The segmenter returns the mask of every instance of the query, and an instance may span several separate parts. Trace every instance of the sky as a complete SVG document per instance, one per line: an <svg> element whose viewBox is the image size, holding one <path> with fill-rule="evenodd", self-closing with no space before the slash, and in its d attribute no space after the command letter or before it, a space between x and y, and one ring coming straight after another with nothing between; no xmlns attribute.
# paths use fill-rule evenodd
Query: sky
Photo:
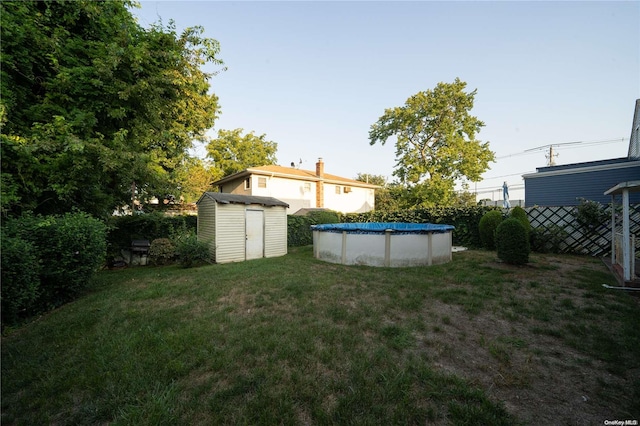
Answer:
<svg viewBox="0 0 640 426"><path fill-rule="evenodd" d="M640 2L453 2L339 1L297 2L141 1L141 8L131 10L142 26L173 20L178 31L191 26L203 26L205 36L219 41L226 70L211 78L211 89L219 98L221 113L209 135L215 137L219 129L243 128L278 144L277 158L280 165L287 166L293 161L303 169L314 170L317 159L323 157L325 172L354 179L359 172L386 176L391 183L396 162L394 140L382 145L369 143L368 131L387 108L402 106L411 95L434 88L439 82L452 83L456 77L467 83L467 91L477 90L472 113L486 124L476 138L488 143L496 158L479 183L469 182L469 190L478 192L478 198L501 199L503 181L509 184L511 200L524 198L522 176L548 164L549 145L554 145L556 165L626 157L635 103L640 96ZM217 71L220 67L206 66L205 71ZM193 152L204 157L203 146Z"/></svg>

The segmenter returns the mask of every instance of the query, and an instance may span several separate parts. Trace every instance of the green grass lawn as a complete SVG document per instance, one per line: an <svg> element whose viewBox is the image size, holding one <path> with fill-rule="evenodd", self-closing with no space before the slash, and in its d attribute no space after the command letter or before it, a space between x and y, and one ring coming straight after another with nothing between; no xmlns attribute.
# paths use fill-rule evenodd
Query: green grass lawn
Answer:
<svg viewBox="0 0 640 426"><path fill-rule="evenodd" d="M522 424L569 423L602 424L605 419L640 419L640 311L638 300L627 294L601 288L603 283L616 284L599 260L577 256L533 255L529 266L515 267L499 263L494 253L481 251L455 252L453 262L440 266L396 269L334 265L314 260L311 247L295 248L285 257L188 269L176 267L149 267L101 272L86 296L22 327L6 331L2 341L2 423L31 425L120 424L124 425L229 424Z"/></svg>

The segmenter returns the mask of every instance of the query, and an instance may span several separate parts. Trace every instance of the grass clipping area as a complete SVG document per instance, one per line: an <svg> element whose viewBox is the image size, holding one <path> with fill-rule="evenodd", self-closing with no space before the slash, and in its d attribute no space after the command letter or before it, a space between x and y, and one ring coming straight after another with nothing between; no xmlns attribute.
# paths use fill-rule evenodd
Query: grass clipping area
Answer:
<svg viewBox="0 0 640 426"><path fill-rule="evenodd" d="M602 288L602 283L616 284L600 260L585 257L533 254L530 265L517 267L499 263L494 252L472 251L454 253L453 262L440 266L395 269L336 265L315 261L310 247L302 247L283 257L185 270L177 267L150 267L101 272L86 296L18 329L8 330L2 341L2 424L125 424L129 425L226 424L603 424L605 420L640 419L640 310L637 297Z"/></svg>

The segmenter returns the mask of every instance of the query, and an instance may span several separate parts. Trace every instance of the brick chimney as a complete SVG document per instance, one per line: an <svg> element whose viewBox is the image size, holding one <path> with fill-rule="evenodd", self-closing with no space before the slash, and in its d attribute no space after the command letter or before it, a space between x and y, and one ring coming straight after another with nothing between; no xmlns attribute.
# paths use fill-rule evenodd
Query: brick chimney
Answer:
<svg viewBox="0 0 640 426"><path fill-rule="evenodd" d="M318 160L317 164L316 162L316 176L321 177L325 176L324 175L324 165L323 160L321 157Z"/></svg>
<svg viewBox="0 0 640 426"><path fill-rule="evenodd" d="M324 173L324 166L323 159L319 158L316 164L316 175L319 179L316 182L316 208L324 208L324 178L323 180Z"/></svg>

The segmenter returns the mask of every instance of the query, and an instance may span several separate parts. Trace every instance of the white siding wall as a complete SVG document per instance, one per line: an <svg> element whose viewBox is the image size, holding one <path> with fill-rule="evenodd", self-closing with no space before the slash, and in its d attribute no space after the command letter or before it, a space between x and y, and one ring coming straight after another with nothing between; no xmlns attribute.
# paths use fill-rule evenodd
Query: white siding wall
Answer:
<svg viewBox="0 0 640 426"><path fill-rule="evenodd" d="M375 196L374 189L354 187L349 187L352 191L348 193L344 193L344 187L349 185L324 184L324 207L333 210L345 213L352 212L357 213L370 211L374 208L375 200ZM336 191L336 186L340 186L340 195Z"/></svg>
<svg viewBox="0 0 640 426"><path fill-rule="evenodd" d="M211 260L215 261L215 216L216 202L208 197L204 197L198 205L197 230L197 235L198 241L203 241L209 243L210 255Z"/></svg>
<svg viewBox="0 0 640 426"><path fill-rule="evenodd" d="M216 255L215 262L221 263L241 261L245 261L245 205L235 204L218 204L215 217L217 233L216 244Z"/></svg>
<svg viewBox="0 0 640 426"><path fill-rule="evenodd" d="M251 175L251 187L248 191L244 189L244 178L223 185L221 192L247 195L273 197L289 204L286 214L292 214L302 208L314 208L319 207L316 203L316 181L309 181L259 175ZM371 211L375 204L375 196L374 189L354 187L347 184L340 185L324 183L324 203L322 207L344 213L355 213ZM259 178L266 178L266 188L259 188ZM345 194L344 187L349 187L352 191ZM336 186L340 186L340 194L336 194Z"/></svg>
<svg viewBox="0 0 640 426"><path fill-rule="evenodd" d="M276 206L274 207L266 207L264 211L265 223L265 257L275 257L285 255L287 254L287 219L285 206Z"/></svg>
<svg viewBox="0 0 640 426"><path fill-rule="evenodd" d="M316 208L316 182L312 181L295 180L276 177L263 176L253 176L252 187L252 195L257 196L262 196L273 197L289 204L291 206L287 210L287 214L292 214L302 208ZM266 188L259 188L259 177L266 177Z"/></svg>

